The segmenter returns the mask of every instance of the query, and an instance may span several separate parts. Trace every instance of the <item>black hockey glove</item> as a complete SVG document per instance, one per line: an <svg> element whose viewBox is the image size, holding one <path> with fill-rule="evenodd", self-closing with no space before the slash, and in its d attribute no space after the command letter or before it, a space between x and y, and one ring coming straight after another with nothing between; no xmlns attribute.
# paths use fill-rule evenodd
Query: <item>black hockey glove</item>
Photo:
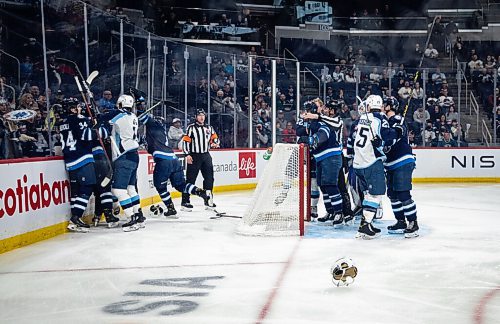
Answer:
<svg viewBox="0 0 500 324"><path fill-rule="evenodd" d="M381 138L378 135L374 137L371 141L374 148L377 148L383 145L381 144L383 143Z"/></svg>
<svg viewBox="0 0 500 324"><path fill-rule="evenodd" d="M307 136L300 136L297 141L297 144L309 144L309 137Z"/></svg>

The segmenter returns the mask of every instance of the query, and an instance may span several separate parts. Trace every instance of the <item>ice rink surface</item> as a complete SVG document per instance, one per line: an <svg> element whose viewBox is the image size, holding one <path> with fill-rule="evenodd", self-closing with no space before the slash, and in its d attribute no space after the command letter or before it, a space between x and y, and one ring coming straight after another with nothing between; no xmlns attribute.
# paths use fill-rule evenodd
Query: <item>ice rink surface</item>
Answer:
<svg viewBox="0 0 500 324"><path fill-rule="evenodd" d="M88 234L70 233L0 255L0 323L328 323L500 323L500 184L418 184L412 193L417 204L421 236L415 239L405 239L400 235L383 234L380 238L370 241L354 240L357 225L338 229L315 223L307 224L305 238L292 237L278 238L240 236L234 233L239 220L234 218L210 219L211 213L202 209L202 202L194 197L195 211L189 213L181 212L178 221L150 217L145 229L124 234L120 229L95 228ZM358 276L352 286L338 288L332 284L329 272L334 260L344 256L352 258L358 268ZM242 215L250 199L251 191L216 195L215 201L220 209L234 215ZM393 222L393 214L386 209L383 219L376 224L384 228Z"/></svg>

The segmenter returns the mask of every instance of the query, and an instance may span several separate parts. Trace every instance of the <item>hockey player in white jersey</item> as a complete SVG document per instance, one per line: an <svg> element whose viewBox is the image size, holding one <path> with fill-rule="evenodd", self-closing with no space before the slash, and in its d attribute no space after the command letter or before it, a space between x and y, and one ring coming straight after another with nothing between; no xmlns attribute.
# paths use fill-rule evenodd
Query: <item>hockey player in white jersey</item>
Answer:
<svg viewBox="0 0 500 324"><path fill-rule="evenodd" d="M143 228L145 219L140 208L140 197L136 190L137 178L137 170L139 162L138 146L139 147L137 132L138 126L138 119L132 111L134 106L134 100L132 96L128 95L121 95L117 101L117 110L110 112L113 116L108 123L111 125L111 134L113 169L114 171L112 185L112 194L117 197L125 215L131 220L122 225L123 230L127 232Z"/></svg>
<svg viewBox="0 0 500 324"><path fill-rule="evenodd" d="M376 213L386 189L385 177L383 164L385 157L383 150L383 142L394 140L402 136L400 130L390 128L386 117L380 113L383 107L383 102L381 97L377 95L370 95L366 100L360 104L360 117L358 121L353 123L348 141L348 155L352 160L354 171L360 182L361 189L365 194L362 204L363 210L363 214L356 238L370 239L375 237L380 233L380 229L375 228L371 223Z"/></svg>

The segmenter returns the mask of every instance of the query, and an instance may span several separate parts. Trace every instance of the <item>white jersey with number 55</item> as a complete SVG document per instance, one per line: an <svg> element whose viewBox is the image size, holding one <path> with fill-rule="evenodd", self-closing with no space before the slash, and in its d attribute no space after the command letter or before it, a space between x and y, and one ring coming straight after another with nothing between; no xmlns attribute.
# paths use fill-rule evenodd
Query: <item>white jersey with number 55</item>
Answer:
<svg viewBox="0 0 500 324"><path fill-rule="evenodd" d="M352 125L351 132L348 141L348 155L353 155L353 167L356 169L363 169L368 167L375 163L378 160L385 161L385 155L383 152L383 144L375 148L372 142L374 136L377 136L383 140L388 140L395 136L395 132L391 132L388 122L384 115L376 112L374 113L362 114L357 122Z"/></svg>
<svg viewBox="0 0 500 324"><path fill-rule="evenodd" d="M117 159L124 154L128 152L133 150L137 150L139 146L137 133L138 127L138 120L136 116L132 113L124 111L120 111L115 117L110 120L110 123L112 127L111 137L112 143L112 151L113 161Z"/></svg>

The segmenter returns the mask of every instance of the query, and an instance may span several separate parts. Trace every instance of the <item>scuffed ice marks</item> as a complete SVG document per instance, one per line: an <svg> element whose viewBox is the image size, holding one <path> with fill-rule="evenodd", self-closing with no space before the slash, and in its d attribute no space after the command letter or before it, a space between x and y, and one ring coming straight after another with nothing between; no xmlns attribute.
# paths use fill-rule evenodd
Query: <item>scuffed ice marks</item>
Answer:
<svg viewBox="0 0 500 324"><path fill-rule="evenodd" d="M155 291L136 291L126 292L123 296L134 296L138 299L126 300L110 304L103 307L103 311L110 314L119 315L133 315L149 313L165 316L173 316L188 313L194 311L199 306L199 302L195 298L208 296L210 290L216 288L216 286L207 282L224 279L224 276L210 276L206 277L192 277L180 278L150 279L140 282L140 285L146 285L156 287ZM168 300L162 300L151 302L151 298L164 298L168 296ZM164 287L168 287L172 290L165 291ZM195 300L187 299L194 298Z"/></svg>

